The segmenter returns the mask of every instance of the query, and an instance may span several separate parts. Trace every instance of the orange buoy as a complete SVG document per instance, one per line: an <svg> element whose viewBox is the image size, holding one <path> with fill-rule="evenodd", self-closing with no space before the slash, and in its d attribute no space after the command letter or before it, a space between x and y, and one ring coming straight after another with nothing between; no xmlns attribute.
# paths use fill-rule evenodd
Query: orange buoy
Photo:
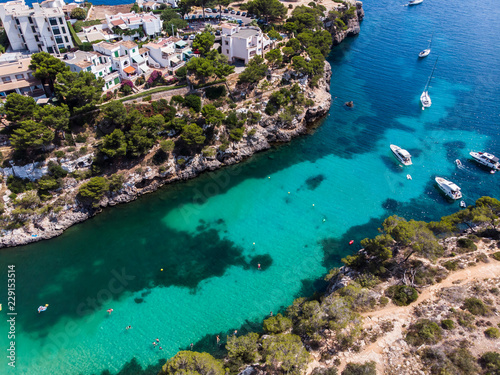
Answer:
<svg viewBox="0 0 500 375"><path fill-rule="evenodd" d="M352 245L354 242L354 240L351 240L349 243L349 245Z"/></svg>

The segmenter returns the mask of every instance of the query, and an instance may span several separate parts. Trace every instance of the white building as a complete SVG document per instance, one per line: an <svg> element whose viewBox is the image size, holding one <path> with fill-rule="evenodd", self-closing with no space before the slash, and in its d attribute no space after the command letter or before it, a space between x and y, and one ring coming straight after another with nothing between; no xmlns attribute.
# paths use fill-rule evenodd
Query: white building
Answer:
<svg viewBox="0 0 500 375"><path fill-rule="evenodd" d="M138 75L145 74L150 70L147 63L149 52L147 48L139 48L137 44L131 41L121 41L117 43L109 43L104 41L93 45L93 50L110 58L113 70L118 71L120 76L122 79L135 77Z"/></svg>
<svg viewBox="0 0 500 375"><path fill-rule="evenodd" d="M45 93L43 89L43 86L39 80L33 77L32 71L29 67L32 58L28 55L23 55L19 53L5 53L0 56L0 98L4 98L11 93L16 93L23 95L31 96L36 99L45 98Z"/></svg>
<svg viewBox="0 0 500 375"><path fill-rule="evenodd" d="M167 68L172 72L185 65L184 50L186 45L182 42L180 38L172 37L162 39L156 42L151 42L143 46L149 49L149 65L153 66L156 68Z"/></svg>
<svg viewBox="0 0 500 375"><path fill-rule="evenodd" d="M235 24L223 24L221 27L221 44L222 54L228 57L229 62L240 60L247 64L251 58L257 55L262 56L270 46L271 42L268 36L262 32L258 27L241 27Z"/></svg>
<svg viewBox="0 0 500 375"><path fill-rule="evenodd" d="M42 2L41 4L33 3L32 9L27 6L23 0L17 0L0 4L0 18L3 24L11 46L14 51L28 50L33 53L44 51L50 53L59 53L62 48L68 49L73 48L73 42L68 28L66 22L64 13L62 8L64 4L63 0L54 0Z"/></svg>
<svg viewBox="0 0 500 375"><path fill-rule="evenodd" d="M111 57L102 54L98 52L91 52L77 51L75 52L66 54L63 60L69 67L72 72L76 72L85 71L93 73L97 79L99 78L103 78L105 82L103 89L104 92L120 84L121 80L119 74L119 72L114 69L112 64Z"/></svg>
<svg viewBox="0 0 500 375"><path fill-rule="evenodd" d="M141 9L147 9L152 10L161 8L160 7L160 5L164 4L168 7L178 8L177 7L178 0L150 0L146 1L142 0L137 0L136 2ZM153 5L154 2L157 5Z"/></svg>
<svg viewBox="0 0 500 375"><path fill-rule="evenodd" d="M144 35L153 38L159 36L162 30L163 22L160 17L151 13L145 13L137 14L133 12L124 14L120 13L114 15L106 15L106 24L108 28L116 34L115 30L118 28L124 31L129 30L138 30L134 35L126 35L122 34L123 40L131 40L141 36L139 30L142 29Z"/></svg>

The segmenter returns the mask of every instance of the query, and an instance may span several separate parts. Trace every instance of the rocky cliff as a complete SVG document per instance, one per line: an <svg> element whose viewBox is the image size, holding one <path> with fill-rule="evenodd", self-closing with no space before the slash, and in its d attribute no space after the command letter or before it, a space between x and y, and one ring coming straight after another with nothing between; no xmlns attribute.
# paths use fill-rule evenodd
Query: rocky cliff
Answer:
<svg viewBox="0 0 500 375"><path fill-rule="evenodd" d="M334 20L326 20L325 24L325 28L331 32L333 39L333 44L336 45L340 44L346 37L350 37L359 34L360 30L360 22L364 19L364 14L363 5L361 1L351 1L351 5L356 7L353 17L348 20L345 28L342 28L337 25ZM341 13L348 11L348 6L344 5L340 5L336 10Z"/></svg>
<svg viewBox="0 0 500 375"><path fill-rule="evenodd" d="M238 163L257 152L268 149L276 142L287 142L299 135L306 133L309 125L325 116L329 110L331 103L330 87L331 65L326 61L324 77L320 80L316 89L311 90L304 84L303 89L315 104L309 108L290 123L282 123L277 116L268 116L264 114L259 123L254 126L255 134L244 138L239 143L234 143L224 151L210 158L199 154L193 157L171 156L164 171L160 172L158 168L147 167L144 172L140 174L132 172L126 173L124 187L119 191L104 197L101 201L99 209L88 209L81 205L76 198L79 186L85 181L77 181L69 177L60 192L67 203L61 211L43 216L39 215L34 215L28 225L21 228L2 232L0 240L0 247L16 246L54 237L62 234L64 230L76 223L81 222L99 213L104 207L132 201L144 194L152 192L164 185L173 182L193 178L206 171L211 171L226 166ZM6 168L0 171L6 176L13 173L24 177L39 176L48 167L43 163L35 166L29 165L23 169L15 168ZM182 166L175 161L181 157L187 161ZM3 200L9 200L8 191ZM86 164L82 168L89 168Z"/></svg>

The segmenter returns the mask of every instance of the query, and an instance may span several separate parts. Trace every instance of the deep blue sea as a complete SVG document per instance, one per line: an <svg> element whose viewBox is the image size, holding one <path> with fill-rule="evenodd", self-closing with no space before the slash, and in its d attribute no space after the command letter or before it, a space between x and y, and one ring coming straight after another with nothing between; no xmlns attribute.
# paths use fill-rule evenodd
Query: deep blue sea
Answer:
<svg viewBox="0 0 500 375"><path fill-rule="evenodd" d="M89 221L72 227L61 237L28 246L0 250L0 283L6 284L7 265L16 265L16 368L9 368L5 354L9 347L5 285L0 286L0 302L4 307L0 321L0 374L103 374L153 374L166 359L193 343L195 350L221 354L214 337L219 334L224 342L227 333L259 330L261 319L322 286L318 280L345 255L359 249L359 240L377 234L376 230L387 215L397 214L408 218L432 220L459 209L457 202L449 202L437 189L433 179L440 175L460 185L468 205L484 194L500 198L499 174L492 175L471 161L468 152L483 149L500 156L499 128L500 118L500 11L496 0L449 1L426 0L415 7L405 7L403 1L369 0L364 2L366 16L359 35L334 48L329 59L333 69L331 91L335 100L328 116L313 133L253 157L245 163L164 188L132 203L111 208ZM429 91L434 105L422 112L418 100L438 55L439 59ZM393 143L411 151L414 165L403 168L393 158L388 146ZM433 33L432 53L425 59L417 59L418 52L426 47ZM464 169L458 169L453 161L460 158ZM159 337L163 350L151 345ZM38 306L49 304L45 312L37 313ZM352 99L354 108L343 106Z"/></svg>

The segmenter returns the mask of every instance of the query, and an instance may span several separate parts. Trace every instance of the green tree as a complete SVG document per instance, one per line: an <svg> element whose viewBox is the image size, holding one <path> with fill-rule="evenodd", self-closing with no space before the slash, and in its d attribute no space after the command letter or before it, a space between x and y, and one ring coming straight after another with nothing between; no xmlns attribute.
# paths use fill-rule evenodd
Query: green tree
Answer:
<svg viewBox="0 0 500 375"><path fill-rule="evenodd" d="M258 82L265 77L266 73L267 73L268 67L263 58L259 56L255 56L254 58L250 60L247 66L243 72L239 76L238 83L248 83L252 84Z"/></svg>
<svg viewBox="0 0 500 375"><path fill-rule="evenodd" d="M283 57L280 49L278 48L277 48L269 51L265 56L269 63L273 66L279 65L282 63L283 59Z"/></svg>
<svg viewBox="0 0 500 375"><path fill-rule="evenodd" d="M81 72L77 73L69 72L64 72L57 75L57 83L55 86L55 91L60 101L68 105L74 115L87 112L93 109L100 99L102 94L102 88L104 85L104 81L102 78L96 79L93 73L89 72Z"/></svg>
<svg viewBox="0 0 500 375"><path fill-rule="evenodd" d="M160 375L178 375L183 374L188 375L225 375L225 371L222 363L214 358L209 353L201 353L190 351L180 351L163 366Z"/></svg>
<svg viewBox="0 0 500 375"><path fill-rule="evenodd" d="M99 149L101 152L111 158L122 156L126 155L127 149L127 143L126 138L123 132L119 129L115 129L112 133L103 137L103 140Z"/></svg>
<svg viewBox="0 0 500 375"><path fill-rule="evenodd" d="M78 193L78 197L81 202L85 205L90 205L94 208L99 207L99 203L107 190L108 192L108 184L107 180L103 177L93 177L86 183L80 186Z"/></svg>
<svg viewBox="0 0 500 375"><path fill-rule="evenodd" d="M83 20L86 18L87 14L86 10L83 8L77 7L71 11L70 16L72 19Z"/></svg>
<svg viewBox="0 0 500 375"><path fill-rule="evenodd" d="M48 105L37 108L35 115L36 120L42 123L47 127L55 131L69 131L69 123L70 113L67 105L62 104L59 106Z"/></svg>
<svg viewBox="0 0 500 375"><path fill-rule="evenodd" d="M241 337L234 336L230 336L227 341L226 348L228 355L229 359L239 364L248 363L253 363L259 359L259 346L258 342L259 338L259 333L250 333Z"/></svg>
<svg viewBox="0 0 500 375"><path fill-rule="evenodd" d="M29 68L34 72L33 74L35 78L40 79L44 83L49 83L51 90L54 90L54 83L58 74L69 71L69 67L61 60L53 56L46 52L34 53L31 58L31 62Z"/></svg>
<svg viewBox="0 0 500 375"><path fill-rule="evenodd" d="M41 148L44 148L51 143L54 137L54 133L44 125L31 120L21 121L19 128L15 129L10 138L11 145L13 146L16 151L30 151Z"/></svg>
<svg viewBox="0 0 500 375"><path fill-rule="evenodd" d="M209 52L213 45L215 40L215 36L208 32L202 32L201 34L197 34L194 40L193 39L192 47L194 50L198 50L201 55L204 56Z"/></svg>
<svg viewBox="0 0 500 375"><path fill-rule="evenodd" d="M181 15L183 19L185 15L190 13L192 8L193 2L194 4L193 0L180 0L177 5L181 14Z"/></svg>
<svg viewBox="0 0 500 375"><path fill-rule="evenodd" d="M266 364L275 370L280 369L288 374L297 375L301 374L309 361L310 356L304 347L300 339L300 337L292 334L280 334L278 335L269 336L263 340L262 344L263 352Z"/></svg>
<svg viewBox="0 0 500 375"><path fill-rule="evenodd" d="M7 96L6 101L4 105L4 110L6 114L9 121L16 123L26 120L32 119L36 110L37 106L35 101L32 97L26 96L21 95L16 93L12 93Z"/></svg>
<svg viewBox="0 0 500 375"><path fill-rule="evenodd" d="M161 17L163 21L163 28L169 35L173 35L172 32L172 27L175 35L178 29L182 29L186 27L187 23L175 10L171 8L167 8L162 12Z"/></svg>
<svg viewBox="0 0 500 375"><path fill-rule="evenodd" d="M280 33L275 30L274 27L267 33L270 38L276 40L281 41L283 38Z"/></svg>
<svg viewBox="0 0 500 375"><path fill-rule="evenodd" d="M223 113L219 110L216 109L215 105L211 104L210 104L203 106L203 107L201 112L206 121L206 123L212 126L217 126L221 124L225 117Z"/></svg>
<svg viewBox="0 0 500 375"><path fill-rule="evenodd" d="M123 188L123 184L125 180L125 176L121 173L115 173L110 177L108 181L109 187L109 191L114 192L121 190Z"/></svg>
<svg viewBox="0 0 500 375"><path fill-rule="evenodd" d="M273 334L281 333L286 331L292 328L292 323L291 319L285 317L284 318L282 314L278 314L263 321L263 328L265 332Z"/></svg>
<svg viewBox="0 0 500 375"><path fill-rule="evenodd" d="M182 140L187 144L191 146L194 145L202 145L205 141L206 137L203 134L203 129L197 125L193 123L185 126L184 127L182 132L181 135Z"/></svg>
<svg viewBox="0 0 500 375"><path fill-rule="evenodd" d="M270 20L275 20L284 18L287 14L287 10L285 6L278 0L254 0L246 3L242 4L240 8L244 10L247 10L253 14L265 18L267 24Z"/></svg>
<svg viewBox="0 0 500 375"><path fill-rule="evenodd" d="M195 74L197 78L205 82L207 78L212 77L215 72L214 62L205 58L199 57L192 57L186 65L188 72Z"/></svg>
<svg viewBox="0 0 500 375"><path fill-rule="evenodd" d="M190 94L185 97L184 105L188 107L188 108L192 108L195 112L200 112L201 108L201 99L198 95Z"/></svg>
<svg viewBox="0 0 500 375"><path fill-rule="evenodd" d="M141 11L139 6L136 1L131 8L130 11L131 12L140 13Z"/></svg>
<svg viewBox="0 0 500 375"><path fill-rule="evenodd" d="M127 111L125 107L121 101L115 100L101 107L101 113L102 119L107 125L111 125L117 127L121 127L125 124L127 117Z"/></svg>
<svg viewBox="0 0 500 375"><path fill-rule="evenodd" d="M147 129L142 127L141 124L134 124L131 128L127 135L127 150L130 155L134 157L137 157L147 152L153 145L155 141L154 135L150 133Z"/></svg>

